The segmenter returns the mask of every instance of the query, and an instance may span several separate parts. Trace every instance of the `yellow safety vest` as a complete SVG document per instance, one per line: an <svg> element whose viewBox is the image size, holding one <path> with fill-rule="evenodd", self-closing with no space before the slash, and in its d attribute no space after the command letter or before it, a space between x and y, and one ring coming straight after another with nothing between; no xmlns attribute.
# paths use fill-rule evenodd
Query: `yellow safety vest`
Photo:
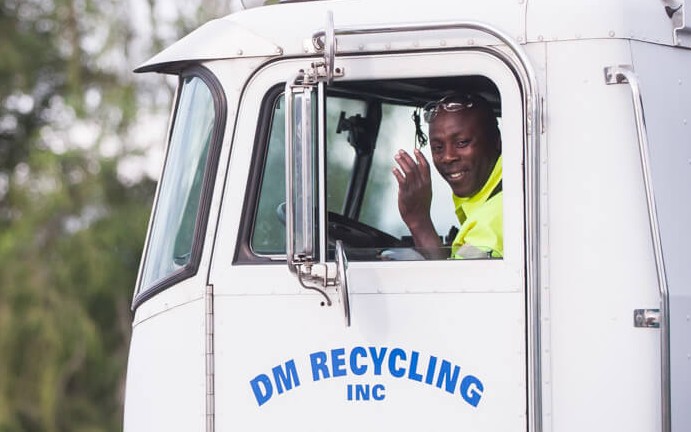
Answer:
<svg viewBox="0 0 691 432"><path fill-rule="evenodd" d="M451 249L451 258L461 259L480 258L498 258L503 257L503 210L502 175L502 158L500 155L487 181L481 190L471 197L459 197L454 194L453 198L457 217L460 223L461 227L454 240Z"/></svg>

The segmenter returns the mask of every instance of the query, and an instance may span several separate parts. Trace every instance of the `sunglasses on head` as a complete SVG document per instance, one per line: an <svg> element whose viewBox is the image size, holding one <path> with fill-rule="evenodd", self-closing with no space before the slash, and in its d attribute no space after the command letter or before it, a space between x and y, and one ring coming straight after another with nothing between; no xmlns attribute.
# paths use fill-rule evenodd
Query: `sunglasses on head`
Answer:
<svg viewBox="0 0 691 432"><path fill-rule="evenodd" d="M476 98L472 95L450 95L439 100L427 103L423 108L423 119L428 123L434 120L440 109L449 112L457 112L466 109L472 108L476 102Z"/></svg>

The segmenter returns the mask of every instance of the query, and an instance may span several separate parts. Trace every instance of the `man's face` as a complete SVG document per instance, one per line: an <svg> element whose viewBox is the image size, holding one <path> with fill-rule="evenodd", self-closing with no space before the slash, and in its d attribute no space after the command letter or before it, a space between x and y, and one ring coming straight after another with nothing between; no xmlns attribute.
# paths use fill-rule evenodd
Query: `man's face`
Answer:
<svg viewBox="0 0 691 432"><path fill-rule="evenodd" d="M441 109L430 123L429 134L429 141L434 165L443 178L448 182L455 195L462 197L470 197L477 193L482 187L488 178L495 164L500 152L499 136L495 136L483 126L482 113L477 110L465 110L454 112L449 112Z"/></svg>

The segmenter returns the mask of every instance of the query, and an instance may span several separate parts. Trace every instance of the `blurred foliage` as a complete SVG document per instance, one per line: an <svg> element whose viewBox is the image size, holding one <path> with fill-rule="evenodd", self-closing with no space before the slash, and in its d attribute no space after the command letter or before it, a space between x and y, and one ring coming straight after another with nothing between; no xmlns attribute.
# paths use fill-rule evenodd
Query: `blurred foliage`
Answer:
<svg viewBox="0 0 691 432"><path fill-rule="evenodd" d="M167 109L169 100L135 80L130 71L142 59L142 51L150 55L196 25L190 18L173 24L178 30L165 37L155 31L160 23L151 11L162 6L154 0L0 0L0 263L0 432L31 431L114 431L122 429L122 395L131 321L130 302L156 183L144 175L126 181L120 163L143 152L129 145L141 110ZM152 37L136 46L132 3L139 2L151 17L148 25ZM207 18L200 12L194 19ZM196 10L207 10L196 4Z"/></svg>

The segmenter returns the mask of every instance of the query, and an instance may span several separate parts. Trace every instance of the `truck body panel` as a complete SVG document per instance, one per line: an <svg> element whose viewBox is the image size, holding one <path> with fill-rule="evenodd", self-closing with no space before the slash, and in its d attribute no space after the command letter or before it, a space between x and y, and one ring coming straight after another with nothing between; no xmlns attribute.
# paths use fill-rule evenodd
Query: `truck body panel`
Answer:
<svg viewBox="0 0 691 432"><path fill-rule="evenodd" d="M691 151L687 121L690 116L691 52L684 47L683 7L667 16L669 1L559 2L541 0L486 2L412 2L334 0L288 3L242 11L205 24L137 69L180 75L167 154L133 301L135 313L127 383L125 430L300 430L449 429L566 432L580 430L684 431L691 426L687 405L691 399L691 270L688 246L691 241ZM415 252L397 210L397 186L391 173L394 152L418 146L411 114L427 102L459 89L486 96L499 120L502 141L504 253L502 259L430 260ZM441 237L457 222L447 184L433 171L433 218ZM299 226L299 203L314 194L312 226ZM305 254L293 256L292 242L308 229ZM295 169L291 148L307 159Z"/></svg>

